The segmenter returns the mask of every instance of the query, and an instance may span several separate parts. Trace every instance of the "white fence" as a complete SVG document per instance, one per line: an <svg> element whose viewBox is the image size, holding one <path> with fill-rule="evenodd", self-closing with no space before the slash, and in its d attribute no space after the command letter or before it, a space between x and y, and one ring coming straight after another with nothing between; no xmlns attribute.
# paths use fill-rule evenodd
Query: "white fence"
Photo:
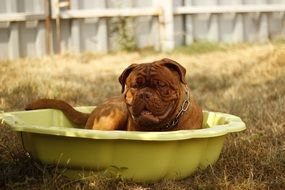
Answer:
<svg viewBox="0 0 285 190"><path fill-rule="evenodd" d="M277 37L285 37L285 0L146 0L48 0L0 0L0 59L11 59L21 57L39 57L46 54L68 51L74 52L91 51L100 52L115 51L123 47L136 47L141 48L150 47L165 51L170 50L177 46L186 45L198 40L219 41L224 42L263 41Z"/></svg>

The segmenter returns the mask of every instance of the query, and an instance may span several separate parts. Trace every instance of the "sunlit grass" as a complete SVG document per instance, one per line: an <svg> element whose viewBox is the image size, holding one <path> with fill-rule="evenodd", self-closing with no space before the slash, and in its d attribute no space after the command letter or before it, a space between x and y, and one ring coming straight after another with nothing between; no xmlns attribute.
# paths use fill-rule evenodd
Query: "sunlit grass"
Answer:
<svg viewBox="0 0 285 190"><path fill-rule="evenodd" d="M79 54L66 53L60 56L56 55L39 59L26 59L0 62L1 81L0 92L0 110L8 111L15 110L23 110L25 104L33 100L44 97L62 99L74 105L95 105L108 97L120 94L121 88L118 79L121 72L130 64L151 61L166 57L176 60L185 66L189 85L200 104L204 109L229 113L240 116L247 125L247 130L237 134L232 134L227 137L221 156L217 163L205 170L196 173L183 180L173 181L165 180L150 184L144 184L98 176L80 180L70 180L59 174L55 173L54 167L38 165L26 155L16 135L5 126L0 126L0 187L15 189L285 189L285 143L284 139L285 133L284 110L285 100L285 46L283 42L254 45L223 45L211 44L207 42L169 53L144 53L140 52L124 53L114 53L110 55L100 55L91 53Z"/></svg>

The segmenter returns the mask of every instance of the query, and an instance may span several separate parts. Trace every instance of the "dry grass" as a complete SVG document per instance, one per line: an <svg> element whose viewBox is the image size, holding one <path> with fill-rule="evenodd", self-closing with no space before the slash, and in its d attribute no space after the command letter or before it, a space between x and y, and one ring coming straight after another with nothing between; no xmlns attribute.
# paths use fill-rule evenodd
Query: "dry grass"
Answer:
<svg viewBox="0 0 285 190"><path fill-rule="evenodd" d="M187 49L182 51L176 51L170 54L148 53L121 53L109 55L99 55L88 53L78 55L70 54L46 57L39 59L25 59L11 62L7 61L0 62L1 81L0 92L0 110L10 111L23 109L24 105L30 101L42 97L59 98L67 101L74 105L94 105L101 101L105 98L120 93L120 86L117 80L119 74L129 63L150 61L164 57L170 57L185 65L189 74L189 84L203 109L226 112L240 116L246 122L248 129L244 132L228 136L220 158L216 164L203 171L199 171L184 180L174 181L165 180L152 184L142 184L97 176L93 178L77 181L68 180L55 172L53 167L39 165L27 157L14 133L4 126L0 126L0 187L12 189L153 189L285 189L285 122L284 118L285 112L285 45L281 44L247 45L228 47L211 52L197 54L187 53Z"/></svg>

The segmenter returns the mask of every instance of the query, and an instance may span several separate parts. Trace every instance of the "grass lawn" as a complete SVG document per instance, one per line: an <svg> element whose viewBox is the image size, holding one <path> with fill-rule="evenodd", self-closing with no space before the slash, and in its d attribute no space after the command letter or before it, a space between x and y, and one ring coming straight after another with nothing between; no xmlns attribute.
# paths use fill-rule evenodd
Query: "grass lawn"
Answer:
<svg viewBox="0 0 285 190"><path fill-rule="evenodd" d="M166 57L173 59L184 65L187 70L187 78L190 88L203 109L228 113L240 116L247 125L247 131L228 135L219 160L212 166L203 171L199 171L185 179L176 181L164 180L151 184L146 184L99 176L80 180L70 180L55 172L55 168L51 166L44 166L31 160L24 151L18 138L7 126L0 125L0 189L138 189L240 189L285 189L285 100L285 42L279 42L262 44L216 45L204 43L184 48L180 48L170 53L141 52L104 54L95 54L91 53L75 54L69 53L44 57L40 59L23 59L12 61L0 61L1 84L0 89L0 110L6 111L22 110L28 102L41 98L55 98L65 100L74 106L87 105L95 105L108 97L120 94L121 89L118 80L118 76L129 64L152 61Z"/></svg>

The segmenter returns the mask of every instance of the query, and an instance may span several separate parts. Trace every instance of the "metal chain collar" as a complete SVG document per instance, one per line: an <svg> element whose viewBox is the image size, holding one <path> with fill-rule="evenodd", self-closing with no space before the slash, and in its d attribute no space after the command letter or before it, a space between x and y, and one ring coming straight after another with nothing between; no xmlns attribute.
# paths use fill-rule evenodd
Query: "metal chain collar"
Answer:
<svg viewBox="0 0 285 190"><path fill-rule="evenodd" d="M164 127L164 128L169 129L170 129L176 126L180 118L183 114L183 113L187 111L190 105L190 95L189 90L187 86L185 86L185 98L181 106L180 110L172 121L168 122Z"/></svg>

